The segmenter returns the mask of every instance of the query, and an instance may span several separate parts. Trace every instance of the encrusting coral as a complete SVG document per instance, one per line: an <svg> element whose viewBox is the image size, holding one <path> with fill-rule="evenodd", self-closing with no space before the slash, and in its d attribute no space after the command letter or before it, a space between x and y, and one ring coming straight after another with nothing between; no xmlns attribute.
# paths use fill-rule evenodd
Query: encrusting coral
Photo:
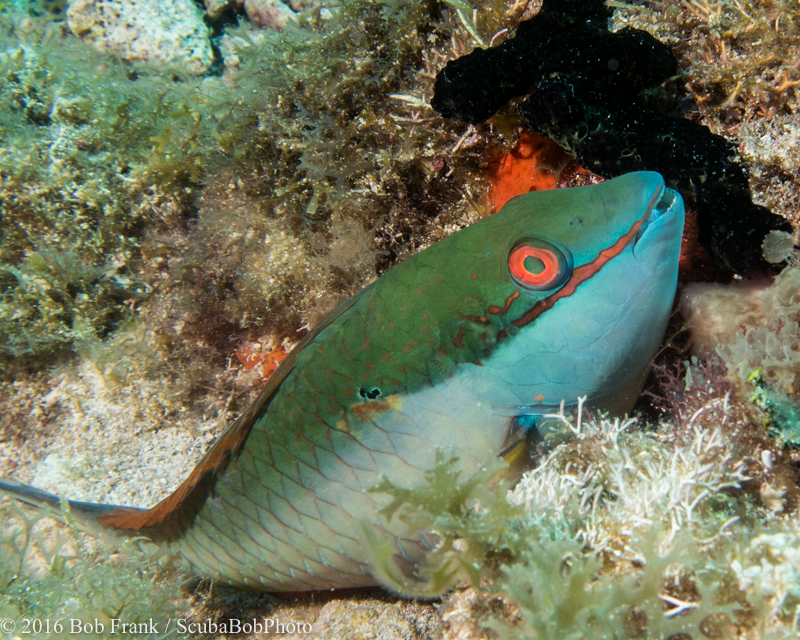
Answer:
<svg viewBox="0 0 800 640"><path fill-rule="evenodd" d="M792 241L790 236L774 257L788 256L789 264L771 283L736 283L729 285L695 283L686 286L681 295L681 310L692 333L696 348L703 347L715 351L725 363L741 395L752 397L755 404L765 410L768 430L783 444L795 447L800 446L800 391L798 383L800 367L800 268L796 255L791 250Z"/></svg>
<svg viewBox="0 0 800 640"><path fill-rule="evenodd" d="M191 0L160 0L153 2L146 0L71 0L67 10L67 22L73 33L100 51L115 54L128 61L139 61L168 69L173 69L193 75L200 75L208 71L214 59L207 27L204 25L202 13Z"/></svg>

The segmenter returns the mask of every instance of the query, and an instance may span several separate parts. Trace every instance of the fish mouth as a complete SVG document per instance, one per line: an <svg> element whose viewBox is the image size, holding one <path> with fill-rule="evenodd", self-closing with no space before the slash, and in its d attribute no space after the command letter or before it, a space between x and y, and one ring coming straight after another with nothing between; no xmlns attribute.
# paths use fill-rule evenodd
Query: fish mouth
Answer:
<svg viewBox="0 0 800 640"><path fill-rule="evenodd" d="M634 248L653 226L658 226L659 222L668 218L677 210L680 205L681 201L679 194L674 190L662 186L661 191L657 198L654 198L644 222L635 236L633 244Z"/></svg>

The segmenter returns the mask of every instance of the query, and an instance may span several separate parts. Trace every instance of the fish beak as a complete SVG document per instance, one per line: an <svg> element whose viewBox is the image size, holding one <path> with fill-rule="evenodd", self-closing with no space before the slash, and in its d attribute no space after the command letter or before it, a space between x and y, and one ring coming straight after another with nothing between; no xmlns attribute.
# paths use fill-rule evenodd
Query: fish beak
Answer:
<svg viewBox="0 0 800 640"><path fill-rule="evenodd" d="M633 249L634 256L638 259L641 257L637 252L645 251L648 249L642 247L648 244L641 242L645 237L669 218L674 215L681 205L681 200L676 191L662 186L660 193L653 200L644 223L639 230L634 240Z"/></svg>

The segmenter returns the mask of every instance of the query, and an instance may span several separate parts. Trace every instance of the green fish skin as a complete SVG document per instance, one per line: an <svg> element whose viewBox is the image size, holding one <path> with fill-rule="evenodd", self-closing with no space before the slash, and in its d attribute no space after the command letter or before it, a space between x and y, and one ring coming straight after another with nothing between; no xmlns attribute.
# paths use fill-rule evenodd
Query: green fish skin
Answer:
<svg viewBox="0 0 800 640"><path fill-rule="evenodd" d="M424 485L424 472L434 467L437 450L454 457L465 480L541 426L540 416L586 395L586 407L620 413L630 409L664 333L675 293L684 216L682 200L657 173L640 171L593 186L530 193L511 200L500 212L456 233L402 263L344 303L298 345L270 379L256 403L222 435L186 481L170 496L150 510L72 502L71 508L76 520L150 538L182 557L193 572L230 585L285 592L375 585L382 573L370 563L372 541L392 544L396 572L413 580L426 556L425 536L396 517L389 520L378 512L392 501L388 495L372 490L384 476L397 486L413 489ZM1 488L27 502L57 508L59 499L33 488L2 481Z"/></svg>

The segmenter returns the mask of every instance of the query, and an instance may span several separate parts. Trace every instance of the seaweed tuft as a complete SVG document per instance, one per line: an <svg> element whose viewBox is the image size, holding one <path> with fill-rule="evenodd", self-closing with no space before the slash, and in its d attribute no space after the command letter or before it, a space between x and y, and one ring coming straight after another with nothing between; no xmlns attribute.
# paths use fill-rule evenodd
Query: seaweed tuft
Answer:
<svg viewBox="0 0 800 640"><path fill-rule="evenodd" d="M28 632L38 638L61 638L76 632L87 638L128 637L143 637L153 640L178 636L173 620L188 613L188 600L181 592L175 575L159 567L146 543L132 539L117 543L101 543L80 533L71 525L54 525L43 512L31 515L18 505L5 502L0 508L4 522L0 537L0 547L3 557L0 574L0 614L17 622L18 632L25 633L25 621L30 624ZM134 633L119 627L121 621L137 625ZM14 634L4 631L2 636L11 638Z"/></svg>
<svg viewBox="0 0 800 640"><path fill-rule="evenodd" d="M393 497L386 517L414 517L428 523L434 561L420 572L429 582L394 582L399 591L430 596L449 585L468 583L472 589L450 596L444 616L454 616L461 605L498 600L490 610L474 614L481 625L506 638L618 638L711 637L778 638L792 630L800 594L792 585L800 571L793 559L800 548L800 530L788 504L774 505L777 488L789 481L784 464L767 441L752 435L759 429L746 403L732 396L730 383L723 384L720 370L695 360L686 367L683 392L694 397L700 387L699 406L689 411L688 398L676 398L678 413L647 429L635 421L559 413L553 416L572 437L545 453L507 497L511 510L498 491L487 489L484 473L502 475L504 469L488 469L472 479L458 478L457 462L440 453L436 469L426 476L430 486L411 490L395 487L386 482L377 488ZM377 539L370 539L376 560L391 575L391 569ZM780 562L793 577L779 576Z"/></svg>

